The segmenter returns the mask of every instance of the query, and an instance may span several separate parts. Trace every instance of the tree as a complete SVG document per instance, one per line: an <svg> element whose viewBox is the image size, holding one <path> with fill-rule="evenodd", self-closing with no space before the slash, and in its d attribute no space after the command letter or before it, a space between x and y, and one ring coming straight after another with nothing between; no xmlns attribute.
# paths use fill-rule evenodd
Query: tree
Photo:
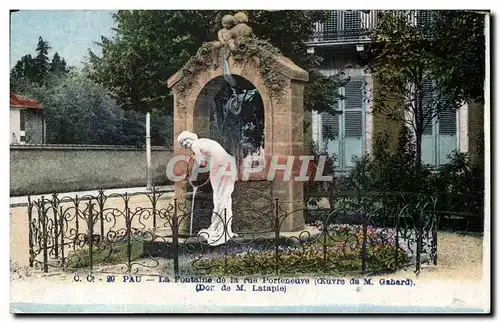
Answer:
<svg viewBox="0 0 500 323"><path fill-rule="evenodd" d="M223 15L236 12L224 10L142 11L121 10L113 16L116 22L116 34L111 40L102 36L100 44L103 53L99 57L89 50L89 63L87 67L92 78L114 92L118 103L126 109L135 109L141 111L161 110L165 114L171 114L172 108L171 92L166 86L166 80L182 67L204 42L216 39L216 33L221 27L221 19ZM257 37L268 40L284 54L310 73L310 81L305 90L305 110L327 111L338 96L337 89L345 80L339 76L327 77L318 72L319 58L307 52L305 42L312 38L314 30L314 23L328 18L329 11L276 11L256 10L247 12L250 18L252 27Z"/></svg>
<svg viewBox="0 0 500 323"><path fill-rule="evenodd" d="M153 111L151 114L151 146L166 146L173 147L173 118L167 114L163 111ZM143 135L143 133L140 134Z"/></svg>
<svg viewBox="0 0 500 323"><path fill-rule="evenodd" d="M480 101L484 102L485 58L484 14L476 12L455 10L437 11L433 23L433 28L435 43L438 72L446 77L447 82L442 85L446 87L446 91L457 91L469 100Z"/></svg>
<svg viewBox="0 0 500 323"><path fill-rule="evenodd" d="M474 93L473 84L463 81L468 76L467 59L476 52L466 43L469 37L480 39L484 30L473 29L465 40L455 43L453 39L460 38L464 32L462 19L469 14L457 13L450 15L446 13L426 11L411 12L403 11L381 12L378 18L378 25L372 36L373 43L370 53L371 58L368 64L368 69L375 77L380 85L374 105L374 113L380 113L391 119L406 123L414 132L416 148L415 159L418 170L421 166L422 146L422 137L424 130L449 112L454 112ZM469 64L479 64L480 59L469 61ZM478 72L475 81L481 78ZM474 70L481 68L475 65Z"/></svg>
<svg viewBox="0 0 500 323"><path fill-rule="evenodd" d="M48 53L51 48L48 41L44 41L40 36L35 51L35 58L30 54L25 55L18 61L12 69L10 75L10 89L16 93L21 93L33 86L33 83L40 85L44 84L54 77L59 74L65 74L69 73L70 69L67 65L66 61L56 51L51 62L48 56Z"/></svg>
<svg viewBox="0 0 500 323"><path fill-rule="evenodd" d="M40 37L36 48L36 55L34 59L35 79L38 84L43 84L47 80L49 69L49 61L48 52L51 48L49 45L48 41L44 41L42 37Z"/></svg>
<svg viewBox="0 0 500 323"><path fill-rule="evenodd" d="M91 80L85 72L72 73L65 60L56 52L50 62L44 82L39 83L39 75L36 64L36 59L29 54L22 57L12 69L10 74L11 90L17 94L35 99L44 106L48 142L56 144L96 144L144 146L145 125L145 116L142 112L133 110L125 111L117 106L110 93L100 85ZM154 115L151 130L151 140L153 145L167 145L171 144L172 119L161 111L156 111ZM40 52L45 52L48 42L39 43Z"/></svg>
<svg viewBox="0 0 500 323"><path fill-rule="evenodd" d="M118 106L108 90L101 85L91 80L85 71L74 73L63 58L56 52L50 61L48 55L50 48L49 43L40 37L36 49L36 57L28 54L21 58L12 69L10 74L11 90L17 94L35 99L43 105L47 129L47 143L62 144L95 144L143 146L144 142L145 128L145 115L139 111L124 111ZM164 145L170 143L171 119L157 111L152 126L152 144L157 145Z"/></svg>
<svg viewBox="0 0 500 323"><path fill-rule="evenodd" d="M43 105L46 123L47 142L54 144L94 144L117 145L141 145L144 137L144 116L133 111L125 112L119 108L104 87L92 81L83 72L69 74L68 76L60 75L48 80L46 84L40 85L35 84L22 94L38 101Z"/></svg>
<svg viewBox="0 0 500 323"><path fill-rule="evenodd" d="M56 52L53 57L49 67L49 72L52 73L68 73L69 71L65 60L59 56L60 55Z"/></svg>
<svg viewBox="0 0 500 323"><path fill-rule="evenodd" d="M23 91L27 86L31 82L35 82L36 76L33 57L29 53L21 58L12 69L10 75L10 87L13 92L19 93Z"/></svg>

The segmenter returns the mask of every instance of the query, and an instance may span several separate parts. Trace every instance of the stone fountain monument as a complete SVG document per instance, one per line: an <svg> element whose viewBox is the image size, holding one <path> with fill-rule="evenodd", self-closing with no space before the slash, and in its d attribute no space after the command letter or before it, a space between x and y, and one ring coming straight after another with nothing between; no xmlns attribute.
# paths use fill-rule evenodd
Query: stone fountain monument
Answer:
<svg viewBox="0 0 500 323"><path fill-rule="evenodd" d="M218 33L218 40L203 44L195 56L190 59L183 68L173 75L166 83L172 89L174 100L174 151L175 155L188 153L175 139L184 130L192 131L200 137L206 137L219 141L229 153L238 158L250 154L258 154L268 156L299 156L304 154L304 119L303 100L304 86L308 79L308 73L297 66L270 44L254 36L245 13L238 13L233 16L228 14L222 18L223 27ZM274 222L273 211L276 197L280 200L280 214L286 215L280 227L281 232L294 232L304 229L303 208L303 182L293 181L293 177L287 181L278 178L271 182L263 178L236 182L233 196L233 227L235 232L268 232L273 230ZM187 181L175 182L175 195L178 200L190 205L188 192L191 187ZM189 221L183 221L180 228L182 234L188 231ZM199 223L201 218L209 218L210 209L204 217L194 213L194 221ZM204 192L210 194L209 187Z"/></svg>

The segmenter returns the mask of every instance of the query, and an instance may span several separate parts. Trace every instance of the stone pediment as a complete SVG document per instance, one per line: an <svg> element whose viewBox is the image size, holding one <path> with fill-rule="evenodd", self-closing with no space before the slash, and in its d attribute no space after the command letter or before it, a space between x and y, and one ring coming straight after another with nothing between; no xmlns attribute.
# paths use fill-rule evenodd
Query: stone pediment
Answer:
<svg viewBox="0 0 500 323"><path fill-rule="evenodd" d="M309 80L309 73L298 66L289 59L283 56L278 56L276 57L277 63L283 68L281 69L280 70L280 74L281 73L290 79L299 81L308 82Z"/></svg>
<svg viewBox="0 0 500 323"><path fill-rule="evenodd" d="M298 66L289 59L281 55L272 55L277 67L276 71L284 76L289 79L298 81L307 82L309 81L309 73ZM184 77L193 77L193 75L185 75L183 72L184 67L179 70L167 80L167 87L172 88ZM231 71L235 60L231 59L229 61L230 69ZM207 66L205 70L212 68ZM258 60L257 56L256 58L257 62ZM202 70L197 72L203 72Z"/></svg>

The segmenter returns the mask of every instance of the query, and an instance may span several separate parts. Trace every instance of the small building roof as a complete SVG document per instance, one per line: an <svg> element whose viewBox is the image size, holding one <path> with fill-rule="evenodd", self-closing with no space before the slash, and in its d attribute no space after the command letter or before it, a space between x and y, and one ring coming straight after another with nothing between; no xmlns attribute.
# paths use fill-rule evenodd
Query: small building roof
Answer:
<svg viewBox="0 0 500 323"><path fill-rule="evenodd" d="M21 98L16 95L12 92L10 94L10 107L23 108L42 109L42 107L40 103L39 103L34 100Z"/></svg>

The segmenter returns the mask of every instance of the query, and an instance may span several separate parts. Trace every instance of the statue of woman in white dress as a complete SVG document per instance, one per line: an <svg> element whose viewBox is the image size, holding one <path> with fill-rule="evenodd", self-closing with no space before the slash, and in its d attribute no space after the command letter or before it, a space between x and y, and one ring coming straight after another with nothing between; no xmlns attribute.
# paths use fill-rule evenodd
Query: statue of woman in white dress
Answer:
<svg viewBox="0 0 500 323"><path fill-rule="evenodd" d="M232 232L232 195L237 174L234 158L216 141L206 138L200 138L194 133L188 131L184 131L179 134L177 139L180 145L186 148L190 148L197 157L203 157L205 160L200 163L202 167L205 167L207 162L210 170L210 181L213 191L213 203L214 207L209 228L200 230L198 234L201 238L206 239L209 245L214 246L223 244L237 235Z"/></svg>

